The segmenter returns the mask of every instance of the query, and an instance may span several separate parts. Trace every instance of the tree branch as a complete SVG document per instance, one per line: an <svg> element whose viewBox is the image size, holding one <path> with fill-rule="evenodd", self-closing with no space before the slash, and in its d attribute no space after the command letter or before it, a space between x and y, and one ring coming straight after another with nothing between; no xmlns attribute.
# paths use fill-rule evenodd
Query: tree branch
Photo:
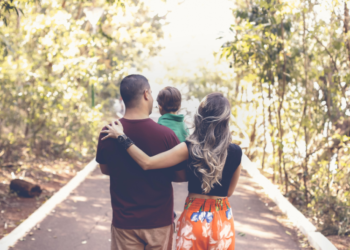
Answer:
<svg viewBox="0 0 350 250"><path fill-rule="evenodd" d="M332 55L325 45L320 41L318 37L316 37L313 33L312 36L316 39L317 43L319 43L325 50L330 57L334 66L335 69L338 73L338 70L335 60L334 60ZM308 30L306 30L310 33L312 33Z"/></svg>

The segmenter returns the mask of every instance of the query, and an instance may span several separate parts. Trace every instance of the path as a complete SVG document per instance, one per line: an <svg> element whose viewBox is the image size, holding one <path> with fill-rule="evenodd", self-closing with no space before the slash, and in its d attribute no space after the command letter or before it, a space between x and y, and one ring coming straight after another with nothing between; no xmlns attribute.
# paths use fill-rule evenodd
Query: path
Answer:
<svg viewBox="0 0 350 250"><path fill-rule="evenodd" d="M17 243L13 248L17 250L54 250L87 249L92 250L109 249L110 245L110 232L111 212L109 194L109 182L108 177L101 174L98 167L74 192L51 213L40 225L40 230L34 230L31 236L28 235L25 240ZM256 194L254 190L256 186L252 183L251 178L243 174L241 178L237 189L234 196L229 199L232 206L235 219L236 235L236 250L267 249L299 249L295 241L285 231L282 225L278 223L272 213L259 198ZM175 205L175 210L179 215L183 209L183 205L187 192L187 183L174 183Z"/></svg>
<svg viewBox="0 0 350 250"><path fill-rule="evenodd" d="M40 224L40 230L33 230L33 235L28 235L25 240L17 243L14 247L15 250L61 250L80 249L99 250L110 249L110 226L112 214L110 205L109 188L109 177L101 174L98 167L85 181ZM242 173L239 183L234 195L229 198L235 220L236 238L236 250L257 250L261 249L278 250L298 250L300 249L295 241L291 236L287 234L285 228L277 221L275 216L260 199L256 192L259 188L246 173ZM182 212L185 199L187 195L187 183L173 183L174 189L175 210L178 215ZM159 115L153 112L152 117L156 121Z"/></svg>

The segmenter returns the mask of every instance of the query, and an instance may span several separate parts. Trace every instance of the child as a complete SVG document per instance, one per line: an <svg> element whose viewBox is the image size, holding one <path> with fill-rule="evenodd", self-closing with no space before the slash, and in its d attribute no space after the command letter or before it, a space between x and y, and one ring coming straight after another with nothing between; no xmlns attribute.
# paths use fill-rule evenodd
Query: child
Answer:
<svg viewBox="0 0 350 250"><path fill-rule="evenodd" d="M158 123L172 129L178 138L180 142L184 142L189 133L187 127L184 122L184 115L176 114L181 106L181 94L177 88L171 87L166 87L160 91L158 95L157 100L159 108L160 114L163 115L159 118Z"/></svg>
<svg viewBox="0 0 350 250"><path fill-rule="evenodd" d="M180 142L184 142L189 133L187 127L184 122L184 115L175 114L180 109L181 105L181 94L177 88L171 87L166 87L160 91L158 95L157 100L159 108L160 114L163 115L159 118L158 123L169 128L173 130ZM176 218L176 214L174 210L174 218ZM175 229L175 223L174 226Z"/></svg>

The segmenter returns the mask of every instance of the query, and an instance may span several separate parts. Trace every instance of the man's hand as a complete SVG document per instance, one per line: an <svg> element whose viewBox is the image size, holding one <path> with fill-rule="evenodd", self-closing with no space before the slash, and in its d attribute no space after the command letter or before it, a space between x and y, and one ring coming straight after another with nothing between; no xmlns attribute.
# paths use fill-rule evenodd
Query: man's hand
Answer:
<svg viewBox="0 0 350 250"><path fill-rule="evenodd" d="M116 120L116 124L117 123L116 125L113 121L111 125L106 125L107 129L100 132L100 134L106 134L108 135L104 137L100 140L104 140L108 138L112 138L117 139L119 136L124 134L123 129L123 127L119 120Z"/></svg>

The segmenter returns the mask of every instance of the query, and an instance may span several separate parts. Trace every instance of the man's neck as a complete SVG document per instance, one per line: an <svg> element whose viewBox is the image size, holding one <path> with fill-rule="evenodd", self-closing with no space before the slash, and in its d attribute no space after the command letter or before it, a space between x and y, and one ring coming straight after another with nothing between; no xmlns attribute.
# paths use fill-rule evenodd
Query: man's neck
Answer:
<svg viewBox="0 0 350 250"><path fill-rule="evenodd" d="M149 114L139 109L133 109L127 108L125 112L125 114L123 118L131 120L138 120L145 119L149 118Z"/></svg>

